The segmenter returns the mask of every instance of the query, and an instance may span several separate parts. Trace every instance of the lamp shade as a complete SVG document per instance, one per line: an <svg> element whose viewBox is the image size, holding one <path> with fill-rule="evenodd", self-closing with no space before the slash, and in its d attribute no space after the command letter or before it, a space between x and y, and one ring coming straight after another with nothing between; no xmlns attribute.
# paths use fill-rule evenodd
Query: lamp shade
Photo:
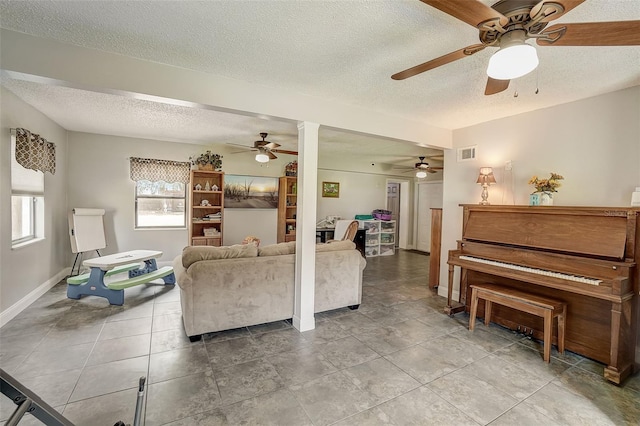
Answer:
<svg viewBox="0 0 640 426"><path fill-rule="evenodd" d="M538 66L539 62L536 49L533 46L523 43L502 48L490 58L487 70L487 75L493 79L502 80L511 80L525 75L532 71Z"/></svg>
<svg viewBox="0 0 640 426"><path fill-rule="evenodd" d="M255 159L256 161L261 163L265 163L269 161L269 156L266 154L261 152L257 154L256 153Z"/></svg>
<svg viewBox="0 0 640 426"><path fill-rule="evenodd" d="M497 183L495 178L491 167L482 167L479 174L478 178L476 182L478 184L493 184Z"/></svg>
<svg viewBox="0 0 640 426"><path fill-rule="evenodd" d="M417 178L425 178L427 175L428 174L424 171L421 170L417 172L416 175Z"/></svg>

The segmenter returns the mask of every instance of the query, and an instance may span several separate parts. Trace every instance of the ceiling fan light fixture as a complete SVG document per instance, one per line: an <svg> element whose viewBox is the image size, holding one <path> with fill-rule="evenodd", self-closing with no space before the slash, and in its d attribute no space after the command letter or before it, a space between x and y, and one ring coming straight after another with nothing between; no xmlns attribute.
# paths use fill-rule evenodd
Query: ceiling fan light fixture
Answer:
<svg viewBox="0 0 640 426"><path fill-rule="evenodd" d="M260 153L256 154L255 159L256 161L261 163L265 163L269 162L269 157L266 153L262 152L258 152Z"/></svg>
<svg viewBox="0 0 640 426"><path fill-rule="evenodd" d="M493 79L502 80L509 80L524 76L535 69L538 65L539 61L535 47L525 43L526 36L524 31L515 30L503 35L500 43L501 49L491 56L487 70L487 75Z"/></svg>
<svg viewBox="0 0 640 426"><path fill-rule="evenodd" d="M427 172L422 170L418 170L420 171L417 171L416 176L418 178L425 178L427 176Z"/></svg>

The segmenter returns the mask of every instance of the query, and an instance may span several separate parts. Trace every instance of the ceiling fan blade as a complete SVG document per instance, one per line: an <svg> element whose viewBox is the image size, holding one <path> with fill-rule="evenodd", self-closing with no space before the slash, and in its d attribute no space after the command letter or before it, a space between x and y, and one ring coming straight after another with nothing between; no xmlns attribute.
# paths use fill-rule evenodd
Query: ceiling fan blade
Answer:
<svg viewBox="0 0 640 426"><path fill-rule="evenodd" d="M476 44L458 50L429 61L392 75L391 78L395 80L403 80L432 69L466 57L476 53L484 49L486 46L482 44Z"/></svg>
<svg viewBox="0 0 640 426"><path fill-rule="evenodd" d="M545 29L542 34L557 32L563 29L566 31L558 37L552 40L546 40L543 38L537 40L538 44L544 46L552 45L557 46L623 46L640 45L640 20L633 21L596 22L590 23L573 23L557 24Z"/></svg>
<svg viewBox="0 0 640 426"><path fill-rule="evenodd" d="M445 168L441 166L435 166L433 167L428 168L435 171L442 170Z"/></svg>
<svg viewBox="0 0 640 426"><path fill-rule="evenodd" d="M285 150L275 149L270 150L273 152L284 154L294 155L298 155L298 152L296 151Z"/></svg>
<svg viewBox="0 0 640 426"><path fill-rule="evenodd" d="M264 141L268 143L261 145L265 148L272 150L282 145L272 142Z"/></svg>
<svg viewBox="0 0 640 426"><path fill-rule="evenodd" d="M581 4L586 0L543 0L532 8L529 14L532 19L538 22L548 22L557 19ZM553 4L559 4L563 7L564 11L559 14ZM538 16L541 12L546 14L546 16Z"/></svg>
<svg viewBox="0 0 640 426"><path fill-rule="evenodd" d="M427 159L432 160L439 161L443 161L444 159L444 154L440 155L435 155L426 157Z"/></svg>
<svg viewBox="0 0 640 426"><path fill-rule="evenodd" d="M499 80L488 77L488 78L484 94L487 95L491 95L499 93L507 89L511 80Z"/></svg>
<svg viewBox="0 0 640 426"><path fill-rule="evenodd" d="M488 21L495 21L502 27L508 23L508 19L503 15L489 6L479 1L463 0L421 0L422 2L431 6L460 20L476 28L481 23Z"/></svg>
<svg viewBox="0 0 640 426"><path fill-rule="evenodd" d="M231 145L243 148L247 150L252 150L250 151L257 150L253 147L252 147L244 145L232 143L226 143L227 145Z"/></svg>
<svg viewBox="0 0 640 426"><path fill-rule="evenodd" d="M264 152L268 155L271 160L279 158L277 156L270 151L269 151Z"/></svg>
<svg viewBox="0 0 640 426"><path fill-rule="evenodd" d="M433 174L438 172L433 168L429 168L425 170L428 173L430 173Z"/></svg>

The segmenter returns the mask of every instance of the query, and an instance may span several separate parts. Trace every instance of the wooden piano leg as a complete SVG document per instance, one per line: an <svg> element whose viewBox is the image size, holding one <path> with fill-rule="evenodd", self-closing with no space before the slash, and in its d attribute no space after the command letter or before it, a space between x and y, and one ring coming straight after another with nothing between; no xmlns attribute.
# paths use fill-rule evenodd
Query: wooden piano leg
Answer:
<svg viewBox="0 0 640 426"><path fill-rule="evenodd" d="M633 308L632 298L628 298L621 303L612 303L611 315L611 327L610 360L609 364L604 370L604 377L608 380L614 383L619 384L634 371L634 356L635 348L628 346L628 336L625 336L623 324L631 324L633 316L632 312Z"/></svg>
<svg viewBox="0 0 640 426"><path fill-rule="evenodd" d="M454 271L454 266L450 264L449 266L448 275L447 303L444 309L444 313L448 315L452 315L456 313L464 310L465 306L464 304L457 303L452 300L453 285Z"/></svg>
<svg viewBox="0 0 640 426"><path fill-rule="evenodd" d="M445 313L449 315L451 315L450 311L452 307L452 299L453 283L454 267L453 265L449 265L448 270L448 277L447 300L447 305L445 308Z"/></svg>

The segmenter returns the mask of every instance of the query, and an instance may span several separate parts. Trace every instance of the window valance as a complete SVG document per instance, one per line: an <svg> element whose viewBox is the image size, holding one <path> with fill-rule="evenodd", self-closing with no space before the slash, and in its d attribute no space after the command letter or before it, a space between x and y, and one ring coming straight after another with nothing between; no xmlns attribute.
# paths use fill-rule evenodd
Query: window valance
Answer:
<svg viewBox="0 0 640 426"><path fill-rule="evenodd" d="M153 182L162 181L169 183L174 183L178 182L186 184L189 182L191 165L190 162L181 162L175 161L132 157L130 160L130 178L135 181L146 180Z"/></svg>
<svg viewBox="0 0 640 426"><path fill-rule="evenodd" d="M39 135L31 132L23 128L16 128L16 141L15 158L18 164L27 169L45 172L49 172L55 174L56 161L55 154L55 144L46 140Z"/></svg>

